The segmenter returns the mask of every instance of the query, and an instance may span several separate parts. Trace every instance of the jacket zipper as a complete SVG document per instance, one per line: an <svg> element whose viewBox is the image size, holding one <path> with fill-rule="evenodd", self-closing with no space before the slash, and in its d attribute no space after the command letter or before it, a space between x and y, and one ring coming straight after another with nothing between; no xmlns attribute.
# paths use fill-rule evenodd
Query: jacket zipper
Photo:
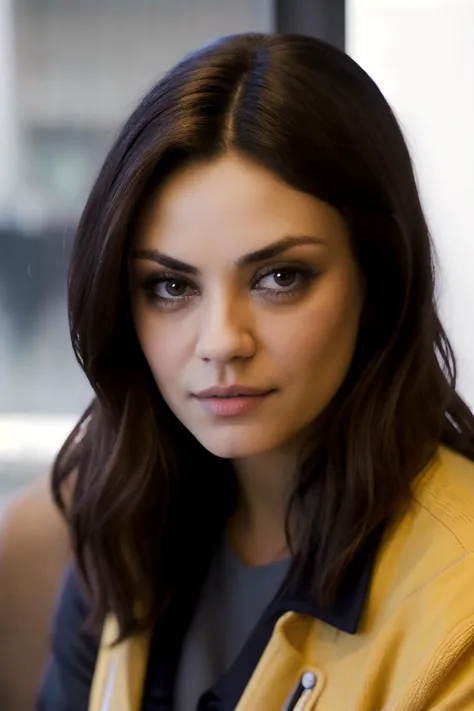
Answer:
<svg viewBox="0 0 474 711"><path fill-rule="evenodd" d="M303 673L291 698L286 708L286 711L304 711L307 701L309 700L316 685L316 676L312 671Z"/></svg>

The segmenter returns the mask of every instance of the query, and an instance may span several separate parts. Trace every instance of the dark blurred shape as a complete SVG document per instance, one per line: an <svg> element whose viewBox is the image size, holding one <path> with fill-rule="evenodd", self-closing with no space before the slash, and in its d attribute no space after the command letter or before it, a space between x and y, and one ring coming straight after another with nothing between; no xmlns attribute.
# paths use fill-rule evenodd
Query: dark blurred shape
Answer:
<svg viewBox="0 0 474 711"><path fill-rule="evenodd" d="M58 299L65 300L67 266L73 237L72 230L65 229L61 230L53 229L31 236L14 228L0 228L0 286L2 293L2 306L11 328L10 334L12 339L10 346L13 353L18 349L27 348L37 320L44 311L47 304Z"/></svg>
<svg viewBox="0 0 474 711"><path fill-rule="evenodd" d="M276 31L280 33L300 33L310 35L326 41L340 49L345 50L345 0L275 0Z"/></svg>

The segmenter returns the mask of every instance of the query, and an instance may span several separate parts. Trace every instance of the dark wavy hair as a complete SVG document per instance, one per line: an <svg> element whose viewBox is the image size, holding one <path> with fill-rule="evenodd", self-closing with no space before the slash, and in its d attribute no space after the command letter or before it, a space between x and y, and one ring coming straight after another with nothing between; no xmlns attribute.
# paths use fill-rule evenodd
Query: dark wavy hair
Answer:
<svg viewBox="0 0 474 711"><path fill-rule="evenodd" d="M176 419L164 402L153 379L135 334L129 302L126 260L137 217L158 186L187 161L212 158L232 150L261 165L298 190L320 198L339 210L347 222L355 255L366 284L366 302L352 366L337 395L316 421L296 474L287 516L298 521L298 539L293 541L286 526L293 557L288 583L304 583L324 605L333 598L351 562L375 530L409 500L413 478L430 462L440 442L474 460L474 417L455 389L455 360L437 314L432 247L405 141L388 103L369 76L346 54L318 40L304 36L247 34L223 38L186 57L149 91L121 130L96 180L78 226L69 273L69 319L74 352L95 393L94 400L59 452L53 471L53 491L68 520L76 561L90 598L92 622L99 626L108 612L116 614L122 639L148 626L164 614L172 597L197 576L235 501L236 484L230 463L209 454ZM68 481L73 484L73 496L64 496Z"/></svg>

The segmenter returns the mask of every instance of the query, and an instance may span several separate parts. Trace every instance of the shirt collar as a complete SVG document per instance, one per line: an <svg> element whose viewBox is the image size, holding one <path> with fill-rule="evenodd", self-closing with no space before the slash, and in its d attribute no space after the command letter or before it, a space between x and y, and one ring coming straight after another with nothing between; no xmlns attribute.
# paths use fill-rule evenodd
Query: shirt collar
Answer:
<svg viewBox="0 0 474 711"><path fill-rule="evenodd" d="M307 590L300 588L295 591L285 593L273 602L275 613L282 614L289 610L312 616L340 630L350 634L355 634L358 630L368 594L378 551L379 549L385 526L380 526L367 540L352 561L345 574L334 599L329 606L321 606Z"/></svg>
<svg viewBox="0 0 474 711"><path fill-rule="evenodd" d="M366 542L348 568L334 600L330 606L322 607L303 589L278 596L270 605L232 666L206 695L210 707L228 711L235 708L271 636L275 623L280 616L289 610L314 617L342 631L352 634L357 632L369 589L376 558L384 528L380 527ZM176 640L182 639L182 634L177 634L176 622L185 623L193 609L179 600L176 610L176 616L170 615L171 623L166 636L163 629L157 628L151 648L144 699L144 711L159 707L165 710L171 709L173 680L179 657L179 642L176 646ZM170 648L166 643L163 647L156 643L164 638L174 641ZM211 706L217 698L218 706Z"/></svg>

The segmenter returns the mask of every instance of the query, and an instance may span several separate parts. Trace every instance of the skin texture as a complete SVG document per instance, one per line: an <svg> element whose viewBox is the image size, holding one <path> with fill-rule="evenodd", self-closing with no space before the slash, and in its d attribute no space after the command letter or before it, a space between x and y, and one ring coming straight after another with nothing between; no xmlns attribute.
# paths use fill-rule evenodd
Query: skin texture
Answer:
<svg viewBox="0 0 474 711"><path fill-rule="evenodd" d="M241 506L235 520L242 520L241 528L255 539L256 523L266 520L281 531L286 485L294 469L300 445L309 426L331 400L344 380L353 356L363 301L362 279L351 249L347 227L341 215L329 205L288 185L267 170L235 154L225 154L211 161L191 164L176 172L151 200L134 237L129 261L133 314L138 338L160 391L173 412L205 448L216 455L233 461L242 490ZM211 413L195 395L208 387L248 386L271 392L248 411L230 418ZM250 262L245 256L288 238L311 238L300 244L287 245L278 255ZM189 265L195 273L163 266L169 257Z"/></svg>
<svg viewBox="0 0 474 711"><path fill-rule="evenodd" d="M160 390L172 410L206 448L218 456L235 459L279 449L305 429L334 396L346 374L353 356L362 303L359 275L343 219L333 208L316 199L293 189L268 172L236 156L226 155L211 163L192 165L173 177L153 201L136 242L135 249L157 250L191 265L201 271L198 276L174 272L168 283L157 283L152 292L139 287L141 279L164 277L165 268L147 259L133 259L134 313L139 339ZM243 416L224 418L207 413L191 395L214 385L228 386L236 384L277 391ZM321 242L296 246L269 260L240 268L235 266L238 259L287 236L309 236ZM171 302L152 302L152 293L167 297ZM269 268L286 269L283 278L268 272ZM310 277L290 273L302 267Z"/></svg>

